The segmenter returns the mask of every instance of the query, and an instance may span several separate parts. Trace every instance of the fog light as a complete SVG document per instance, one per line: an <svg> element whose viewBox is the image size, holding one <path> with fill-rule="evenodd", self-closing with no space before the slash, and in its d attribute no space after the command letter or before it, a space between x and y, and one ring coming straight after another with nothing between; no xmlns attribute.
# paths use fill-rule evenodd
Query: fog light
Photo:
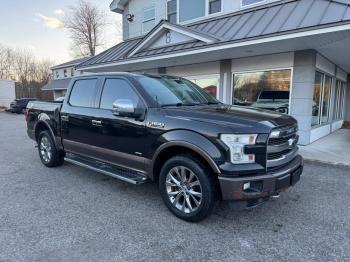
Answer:
<svg viewBox="0 0 350 262"><path fill-rule="evenodd" d="M250 182L246 183L244 183L243 188L243 190L247 190L250 189Z"/></svg>

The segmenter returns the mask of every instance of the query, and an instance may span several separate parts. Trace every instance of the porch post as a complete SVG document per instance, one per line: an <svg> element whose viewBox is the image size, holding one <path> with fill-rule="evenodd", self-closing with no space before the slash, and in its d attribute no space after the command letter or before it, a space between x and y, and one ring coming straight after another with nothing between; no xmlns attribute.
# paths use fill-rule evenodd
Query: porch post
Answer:
<svg viewBox="0 0 350 262"><path fill-rule="evenodd" d="M232 61L231 59L227 59L225 60L221 60L220 63L220 85L219 100L224 103L231 104L232 102L231 100L230 102L231 95L232 83L232 76L231 71L232 65Z"/></svg>
<svg viewBox="0 0 350 262"><path fill-rule="evenodd" d="M299 127L299 144L306 145L310 143L311 128L312 114L313 92L314 81L315 77L316 65L316 50L304 50L302 51L296 51L294 55L293 79L291 95L291 115L297 119Z"/></svg>
<svg viewBox="0 0 350 262"><path fill-rule="evenodd" d="M345 97L346 97L345 102L345 110L344 119L346 123L347 121L347 124L350 124L350 74L348 74L347 85Z"/></svg>

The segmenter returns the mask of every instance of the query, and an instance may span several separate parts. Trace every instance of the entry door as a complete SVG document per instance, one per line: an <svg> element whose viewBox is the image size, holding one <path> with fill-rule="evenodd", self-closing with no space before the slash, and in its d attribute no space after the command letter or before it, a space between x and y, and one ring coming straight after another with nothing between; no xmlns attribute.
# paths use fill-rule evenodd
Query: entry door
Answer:
<svg viewBox="0 0 350 262"><path fill-rule="evenodd" d="M134 105L134 108L144 108L145 106L140 96L137 91L126 79L120 78L106 78L103 87L101 94L98 113L96 116L96 120L100 121L101 125L99 129L98 135L94 137L96 144L104 158L113 164L143 172L145 167L144 162L144 156L146 149L145 122L131 117L122 117L114 115L112 110L114 102L118 99L127 99L132 101Z"/></svg>
<svg viewBox="0 0 350 262"><path fill-rule="evenodd" d="M96 99L98 90L99 78L88 78L79 80L74 83L68 101L65 101L61 111L62 135L63 144L66 151L90 157L92 157L97 153L95 148L96 144L95 139L99 131L99 127L94 124L95 117L99 110L97 107Z"/></svg>

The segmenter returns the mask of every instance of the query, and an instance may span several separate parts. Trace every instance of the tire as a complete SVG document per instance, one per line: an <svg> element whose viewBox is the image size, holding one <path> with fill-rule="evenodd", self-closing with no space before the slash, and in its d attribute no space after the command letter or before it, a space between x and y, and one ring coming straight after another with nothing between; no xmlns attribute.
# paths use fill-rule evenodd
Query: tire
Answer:
<svg viewBox="0 0 350 262"><path fill-rule="evenodd" d="M190 155L180 155L171 158L162 167L159 178L159 188L162 199L169 210L177 217L186 221L193 222L198 222L206 218L212 211L216 201L214 174L198 160ZM185 174L185 179L183 179L181 174Z"/></svg>
<svg viewBox="0 0 350 262"><path fill-rule="evenodd" d="M49 168L60 166L64 163L64 152L62 151L57 150L57 149L53 140L49 132L47 131L43 131L39 134L38 141L38 151L41 162L47 167L51 167Z"/></svg>

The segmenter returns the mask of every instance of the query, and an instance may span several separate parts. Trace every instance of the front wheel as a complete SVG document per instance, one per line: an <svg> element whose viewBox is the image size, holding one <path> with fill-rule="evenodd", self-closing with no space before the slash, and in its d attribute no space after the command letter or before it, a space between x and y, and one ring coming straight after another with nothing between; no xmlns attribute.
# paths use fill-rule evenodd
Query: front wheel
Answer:
<svg viewBox="0 0 350 262"><path fill-rule="evenodd" d="M170 211L176 216L184 220L192 222L198 222L206 218L211 212L215 204L215 186L214 177L211 171L209 170L198 160L189 155L179 155L168 160L161 169L159 180L159 189L164 202Z"/></svg>
<svg viewBox="0 0 350 262"><path fill-rule="evenodd" d="M38 143L38 149L40 158L43 164L48 167L56 167L62 165L64 161L64 153L61 151L57 150L57 149L51 136L49 132L48 131L44 131L39 134Z"/></svg>

